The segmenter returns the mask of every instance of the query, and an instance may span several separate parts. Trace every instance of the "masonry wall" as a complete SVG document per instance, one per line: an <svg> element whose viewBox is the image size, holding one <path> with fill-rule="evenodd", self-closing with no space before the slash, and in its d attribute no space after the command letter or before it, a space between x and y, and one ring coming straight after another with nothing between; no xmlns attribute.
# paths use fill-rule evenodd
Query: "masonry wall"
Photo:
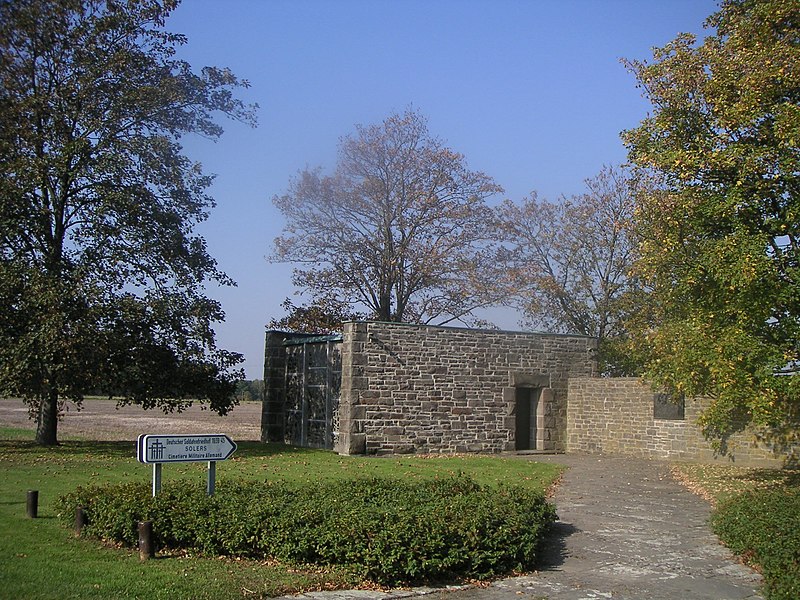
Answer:
<svg viewBox="0 0 800 600"><path fill-rule="evenodd" d="M292 335L285 332L268 330L265 337L264 381L265 385L264 396L262 400L261 431L261 442L284 442L284 420L286 389L285 376L286 354L282 343Z"/></svg>
<svg viewBox="0 0 800 600"><path fill-rule="evenodd" d="M569 398L566 416L566 451L571 452L617 454L648 458L675 459L704 462L723 461L734 461L738 464L761 466L781 466L782 459L772 454L770 450L755 443L751 434L742 434L733 438L730 444L730 456L718 457L695 424L706 403L701 399L686 399L684 420L654 419L654 393L651 387L637 378L576 378L569 381L568 392Z"/></svg>
<svg viewBox="0 0 800 600"><path fill-rule="evenodd" d="M389 323L358 322L345 324L342 349L342 385L339 411L340 425L335 448L341 453L410 453L499 452L515 449L515 391L517 387L541 388L541 426L547 431L543 449L562 452L565 448L567 380L571 377L594 376L596 340L584 337L465 329Z"/></svg>

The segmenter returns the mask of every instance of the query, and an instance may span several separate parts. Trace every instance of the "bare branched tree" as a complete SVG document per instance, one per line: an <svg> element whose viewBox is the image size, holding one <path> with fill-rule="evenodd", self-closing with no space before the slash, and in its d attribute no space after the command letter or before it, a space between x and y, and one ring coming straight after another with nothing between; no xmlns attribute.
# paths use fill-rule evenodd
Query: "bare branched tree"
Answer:
<svg viewBox="0 0 800 600"><path fill-rule="evenodd" d="M454 321L470 324L474 321L473 311L496 301L500 296L495 286L498 279L497 245L492 241L492 212L484 200L502 190L491 177L467 168L464 156L450 149L429 134L425 117L410 109L401 114L393 114L378 125L357 127L354 135L342 138L336 170L332 175L323 175L319 169L304 170L291 182L287 193L272 200L287 220L283 235L275 239L275 251L270 260L295 263L294 284L315 299L327 299L365 307L377 320L442 324Z"/></svg>
<svg viewBox="0 0 800 600"><path fill-rule="evenodd" d="M605 167L598 175L586 181L586 192L557 202L541 201L534 192L519 205L506 200L500 210L500 223L509 248L511 270L519 306L525 316L524 325L537 329L594 336L602 341L624 333L623 318L630 305L627 301L635 285L630 275L636 247L630 228L634 209L636 184L628 173L621 168Z"/></svg>

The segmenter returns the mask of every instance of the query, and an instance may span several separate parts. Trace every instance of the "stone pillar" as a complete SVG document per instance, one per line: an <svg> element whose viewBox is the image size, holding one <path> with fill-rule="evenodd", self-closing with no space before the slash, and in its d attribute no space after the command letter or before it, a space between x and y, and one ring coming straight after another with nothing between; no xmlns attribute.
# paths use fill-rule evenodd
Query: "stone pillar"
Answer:
<svg viewBox="0 0 800 600"><path fill-rule="evenodd" d="M504 451L514 451L516 442L515 436L516 428L516 387L502 387L502 393L503 403L505 407L505 411L501 422L500 422L505 432L506 438L504 445L501 449Z"/></svg>
<svg viewBox="0 0 800 600"><path fill-rule="evenodd" d="M262 400L261 441L266 442L284 442L284 421L286 390L285 374L286 364L286 356L283 344L291 335L281 331L267 330L265 338L264 382L264 396Z"/></svg>
<svg viewBox="0 0 800 600"><path fill-rule="evenodd" d="M367 379L365 375L366 356L365 350L368 339L368 323L362 322L344 323L342 349L342 379L339 409L339 429L335 451L343 455L362 454L366 453L366 435L364 431L365 407L361 405L361 397L367 386Z"/></svg>
<svg viewBox="0 0 800 600"><path fill-rule="evenodd" d="M558 430L554 410L554 390L551 388L542 388L540 394L539 403L536 417L537 419L537 449L544 451L564 451L563 444L559 444Z"/></svg>

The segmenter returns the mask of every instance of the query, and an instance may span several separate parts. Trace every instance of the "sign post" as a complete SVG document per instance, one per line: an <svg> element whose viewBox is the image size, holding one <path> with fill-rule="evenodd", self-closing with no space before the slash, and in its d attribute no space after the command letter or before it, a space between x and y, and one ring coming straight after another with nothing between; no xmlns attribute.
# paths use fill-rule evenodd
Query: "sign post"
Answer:
<svg viewBox="0 0 800 600"><path fill-rule="evenodd" d="M216 472L216 461L209 461L208 464L207 490L207 495L212 496L215 490Z"/></svg>
<svg viewBox="0 0 800 600"><path fill-rule="evenodd" d="M154 463L153 466L152 491L153 498L160 492L161 488L161 483L162 467L161 463Z"/></svg>
<svg viewBox="0 0 800 600"><path fill-rule="evenodd" d="M152 488L153 496L157 495L161 487L161 468L163 463L188 462L208 462L208 476L207 491L208 495L213 495L215 489L216 471L216 462L226 460L234 453L237 448L236 444L225 434L217 434L185 435L181 434L153 435L142 434L137 439L137 461L153 465L153 483Z"/></svg>

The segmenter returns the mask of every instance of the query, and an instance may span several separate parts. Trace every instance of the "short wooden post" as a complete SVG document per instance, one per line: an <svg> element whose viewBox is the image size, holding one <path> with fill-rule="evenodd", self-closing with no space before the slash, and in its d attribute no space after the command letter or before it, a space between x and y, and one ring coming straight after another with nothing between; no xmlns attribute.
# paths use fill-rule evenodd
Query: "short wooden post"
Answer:
<svg viewBox="0 0 800 600"><path fill-rule="evenodd" d="M38 490L27 490L27 500L26 507L27 517L35 519L38 515Z"/></svg>
<svg viewBox="0 0 800 600"><path fill-rule="evenodd" d="M85 526L87 521L85 509L81 506L77 506L75 513L75 517L74 528L76 535L81 536L82 530Z"/></svg>
<svg viewBox="0 0 800 600"><path fill-rule="evenodd" d="M142 561L154 558L155 554L155 550L152 537L152 521L145 521L138 524L139 544L139 554Z"/></svg>

